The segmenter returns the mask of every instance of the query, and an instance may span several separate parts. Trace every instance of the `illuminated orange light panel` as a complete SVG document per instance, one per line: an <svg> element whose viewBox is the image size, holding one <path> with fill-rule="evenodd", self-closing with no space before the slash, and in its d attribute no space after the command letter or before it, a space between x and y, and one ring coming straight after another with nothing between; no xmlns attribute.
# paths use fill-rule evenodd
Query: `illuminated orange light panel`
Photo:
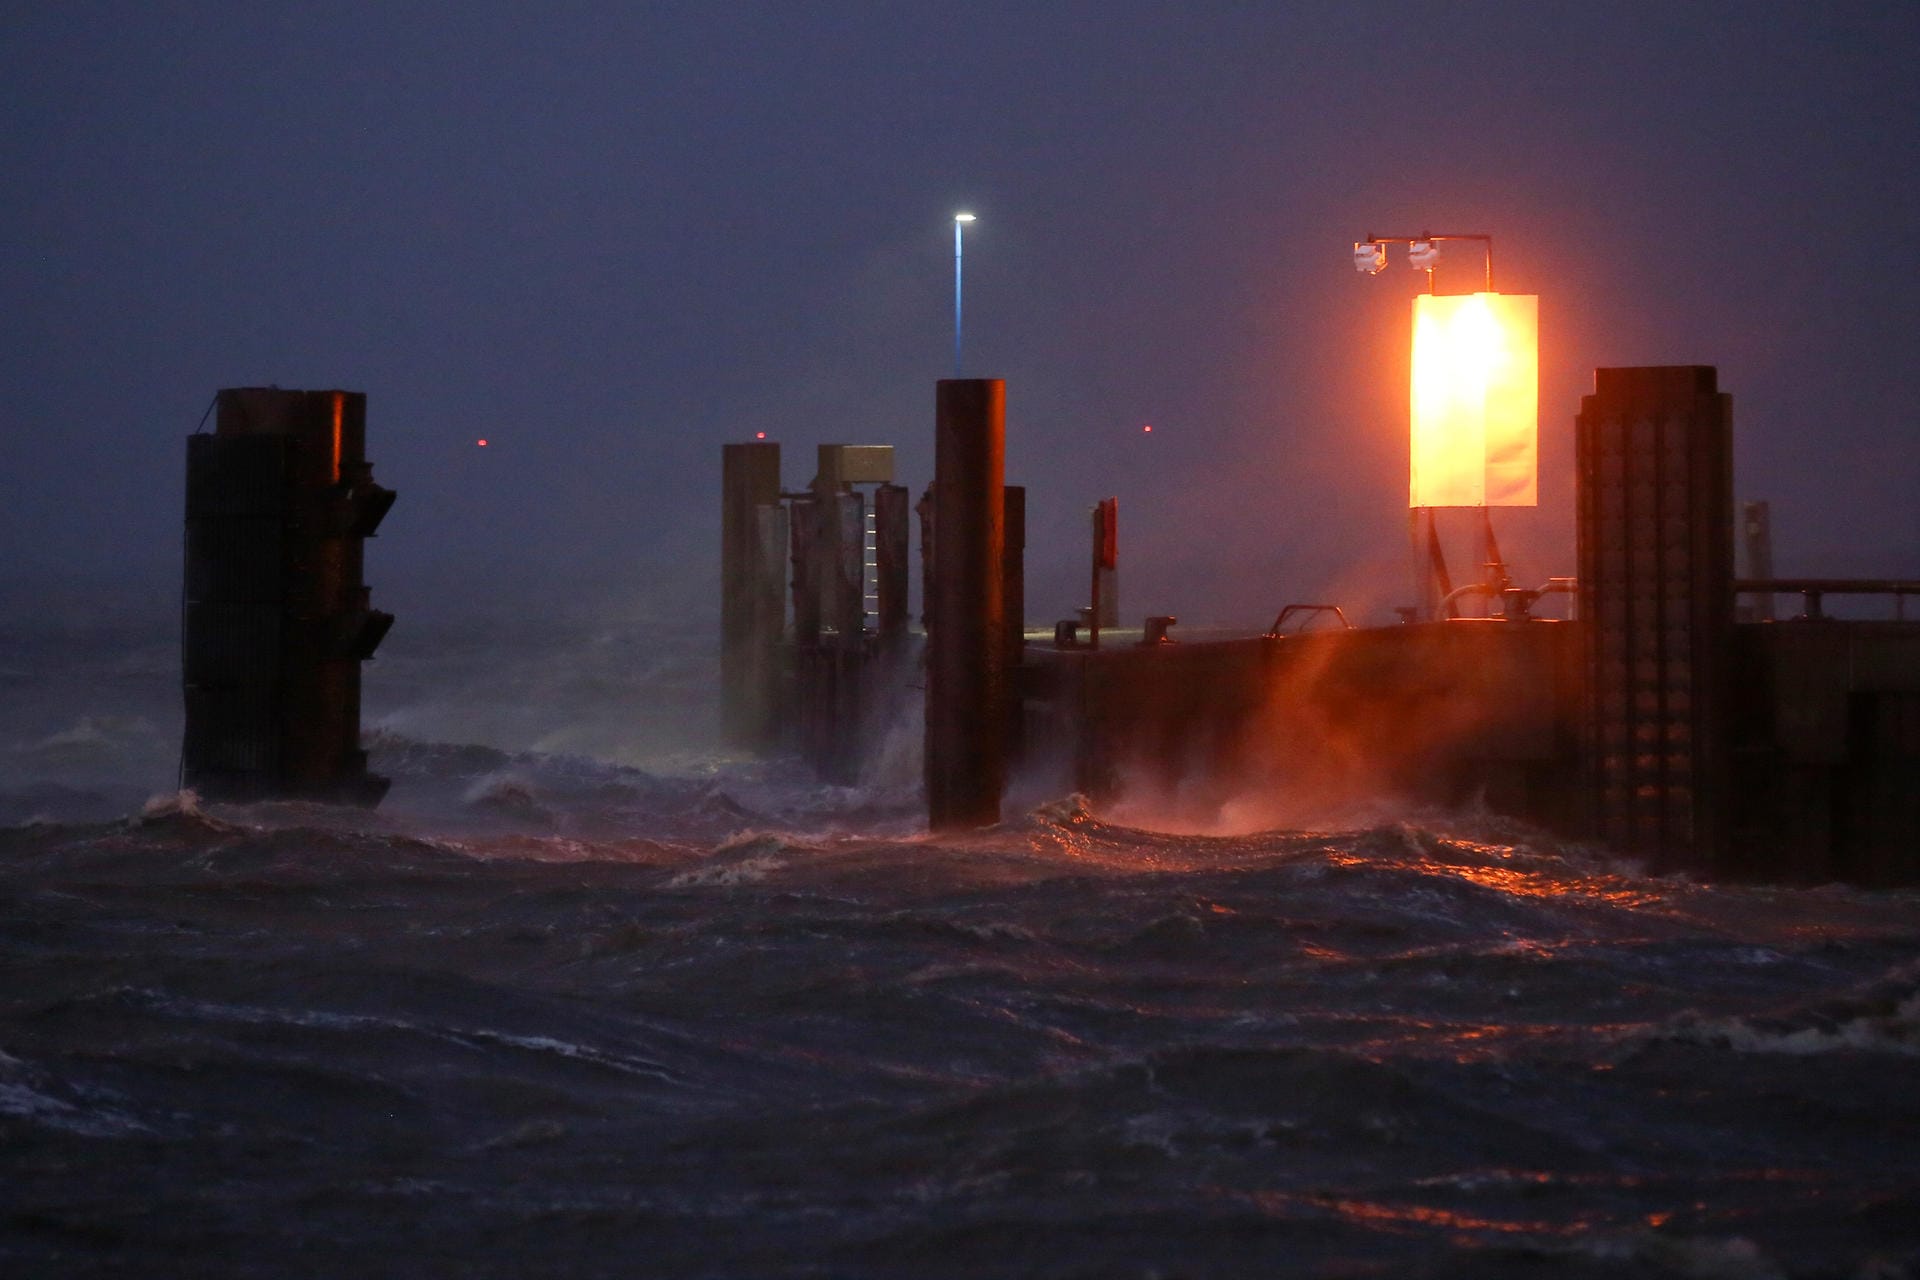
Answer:
<svg viewBox="0 0 1920 1280"><path fill-rule="evenodd" d="M1479 293L1448 296L1423 295L1415 297L1411 394L1410 507L1537 506L1538 296Z"/></svg>
<svg viewBox="0 0 1920 1280"><path fill-rule="evenodd" d="M339 483L341 476L343 417L344 393L336 391L332 396L331 466L331 483Z"/></svg>

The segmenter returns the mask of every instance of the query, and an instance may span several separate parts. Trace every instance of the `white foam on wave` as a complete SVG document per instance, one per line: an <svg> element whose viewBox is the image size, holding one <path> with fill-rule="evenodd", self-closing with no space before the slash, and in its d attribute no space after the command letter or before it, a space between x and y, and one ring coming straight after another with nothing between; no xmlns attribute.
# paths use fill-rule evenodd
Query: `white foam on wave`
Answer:
<svg viewBox="0 0 1920 1280"><path fill-rule="evenodd" d="M1821 1002L1768 1015L1705 1017L1691 1011L1629 1038L1640 1043L1663 1041L1724 1047L1739 1053L1802 1056L1842 1053L1865 1053L1920 1057L1920 964L1897 967L1865 989Z"/></svg>
<svg viewBox="0 0 1920 1280"><path fill-rule="evenodd" d="M170 831L206 836L231 834L240 830L238 826L206 812L200 796L192 788L152 795L143 805L139 814L127 819L126 826L133 829L145 828L155 832Z"/></svg>
<svg viewBox="0 0 1920 1280"><path fill-rule="evenodd" d="M754 834L731 841L717 849L708 859L669 878L664 885L669 888L722 887L758 883L788 865L788 845L779 837L766 834Z"/></svg>
<svg viewBox="0 0 1920 1280"><path fill-rule="evenodd" d="M178 815L197 817L204 816L199 795L195 790L189 788L173 792L153 795L144 803L139 818L144 821Z"/></svg>
<svg viewBox="0 0 1920 1280"><path fill-rule="evenodd" d="M1662 1273L1694 1280L1785 1280L1785 1272L1754 1242L1743 1236L1720 1237L1664 1235L1653 1231L1617 1235L1596 1235L1575 1241L1569 1251L1582 1259L1605 1263L1651 1265L1661 1268Z"/></svg>
<svg viewBox="0 0 1920 1280"><path fill-rule="evenodd" d="M125 994L156 1009L213 1021L345 1032L386 1031L419 1035L468 1047L491 1045L566 1058L622 1073L682 1084L681 1078L663 1063L630 1055L619 1054L544 1035L523 1035L482 1027L434 1026L407 1019L309 1009L281 1009L175 997L148 989L127 989Z"/></svg>
<svg viewBox="0 0 1920 1280"><path fill-rule="evenodd" d="M1075 792L1066 796L1041 802L1030 809L1027 816L1033 822L1063 825L1080 825L1096 820L1091 800L1083 793Z"/></svg>
<svg viewBox="0 0 1920 1280"><path fill-rule="evenodd" d="M740 885L760 882L785 865L781 859L764 857L721 866L701 866L675 875L666 882L666 887L675 888Z"/></svg>
<svg viewBox="0 0 1920 1280"><path fill-rule="evenodd" d="M96 1137L111 1137L150 1132L147 1126L129 1116L113 1113L85 1111L68 1102L20 1084L0 1082L0 1114L83 1136Z"/></svg>
<svg viewBox="0 0 1920 1280"><path fill-rule="evenodd" d="M681 1078L663 1064L650 1060L615 1054L550 1036L526 1036L480 1028L454 1033L457 1038L500 1045L527 1052L557 1056L626 1074L655 1079L671 1083L682 1083Z"/></svg>
<svg viewBox="0 0 1920 1280"><path fill-rule="evenodd" d="M918 800L924 784L924 749L925 733L924 700L917 698L901 698L886 719L861 769L859 787L877 800L901 803Z"/></svg>
<svg viewBox="0 0 1920 1280"><path fill-rule="evenodd" d="M125 1112L105 1107L85 1108L23 1078L0 1080L0 1115L87 1137L118 1137L152 1133L150 1127ZM25 1064L10 1055L0 1053L0 1069L17 1078L28 1075Z"/></svg>
<svg viewBox="0 0 1920 1280"><path fill-rule="evenodd" d="M957 921L953 925L959 931L982 941L1012 941L1024 943L1038 942L1038 936L1029 928L1012 922L992 921L977 923Z"/></svg>
<svg viewBox="0 0 1920 1280"><path fill-rule="evenodd" d="M1807 1056L1843 1052L1885 1053L1920 1058L1920 996L1903 1004L1893 1017L1862 1016L1831 1026L1773 1026L1739 1017L1697 1020L1665 1029L1661 1038L1692 1043L1719 1044L1743 1053Z"/></svg>
<svg viewBox="0 0 1920 1280"><path fill-rule="evenodd" d="M468 785L462 794L462 803L469 808L486 810L505 816L535 820L549 820L552 816L541 802L535 783L521 771L511 769L481 776Z"/></svg>

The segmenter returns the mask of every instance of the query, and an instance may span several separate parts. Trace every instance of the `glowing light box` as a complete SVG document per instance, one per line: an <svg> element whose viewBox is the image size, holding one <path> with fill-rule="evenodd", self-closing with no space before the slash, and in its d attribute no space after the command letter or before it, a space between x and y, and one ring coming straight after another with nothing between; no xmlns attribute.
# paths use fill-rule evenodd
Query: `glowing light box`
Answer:
<svg viewBox="0 0 1920 1280"><path fill-rule="evenodd" d="M1537 295L1481 294L1415 297L1411 390L1410 507L1537 506L1538 352Z"/></svg>

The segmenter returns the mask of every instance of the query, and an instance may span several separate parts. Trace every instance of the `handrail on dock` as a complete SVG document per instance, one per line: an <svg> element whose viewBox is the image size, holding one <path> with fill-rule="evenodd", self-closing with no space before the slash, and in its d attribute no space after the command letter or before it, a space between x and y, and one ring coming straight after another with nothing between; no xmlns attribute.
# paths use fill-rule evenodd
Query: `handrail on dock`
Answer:
<svg viewBox="0 0 1920 1280"><path fill-rule="evenodd" d="M1905 601L1908 596L1920 596L1920 580L1824 578L1771 578L1767 579L1738 579L1732 584L1736 595L1747 594L1797 593L1802 596L1804 615L1809 621L1823 618L1822 603L1824 595L1890 595L1894 597L1896 620L1906 620Z"/></svg>
<svg viewBox="0 0 1920 1280"><path fill-rule="evenodd" d="M1353 629L1353 625L1339 606L1330 604L1293 603L1285 606L1265 634L1266 638L1277 638L1281 633L1281 628L1292 614L1299 613L1310 618L1330 613L1337 619L1343 629ZM1301 630L1306 630L1308 623L1302 625Z"/></svg>

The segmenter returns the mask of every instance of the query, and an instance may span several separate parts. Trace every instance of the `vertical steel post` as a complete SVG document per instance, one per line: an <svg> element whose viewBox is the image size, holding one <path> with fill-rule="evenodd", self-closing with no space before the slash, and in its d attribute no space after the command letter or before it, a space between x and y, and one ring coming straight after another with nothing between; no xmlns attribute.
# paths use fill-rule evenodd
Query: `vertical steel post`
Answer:
<svg viewBox="0 0 1920 1280"><path fill-rule="evenodd" d="M930 824L935 830L975 827L998 823L1005 777L1006 679L1005 602L1004 381L997 379L952 379L937 383L934 570L927 587L929 624L925 770Z"/></svg>
<svg viewBox="0 0 1920 1280"><path fill-rule="evenodd" d="M822 626L819 581L817 576L818 512L819 504L810 497L796 497L789 504L789 555L793 637L796 647L808 649L818 645Z"/></svg>
<svg viewBox="0 0 1920 1280"><path fill-rule="evenodd" d="M1731 397L1719 391L1712 366L1596 369L1596 393L1584 398L1576 423L1578 564L1587 697L1583 734L1596 833L1615 845L1662 861L1708 867L1719 856L1727 761L1725 695L1732 627L1733 547Z"/></svg>
<svg viewBox="0 0 1920 1280"><path fill-rule="evenodd" d="M1088 646L1098 650L1101 629L1117 627L1119 617L1117 591L1117 498L1110 497L1100 501L1091 512L1090 583L1090 603L1088 607Z"/></svg>
<svg viewBox="0 0 1920 1280"><path fill-rule="evenodd" d="M392 625L393 616L372 609L363 576L363 539L373 535L395 496L374 482L364 454L365 396L354 392L231 388L219 392L215 433L189 438L183 672L186 718L182 757L184 783L212 798L245 800L283 795L374 804L384 794L388 780L368 773L360 744L360 668Z"/></svg>
<svg viewBox="0 0 1920 1280"><path fill-rule="evenodd" d="M771 726L778 644L785 617L778 576L766 572L762 511L780 502L780 445L774 441L723 444L721 559L721 621L722 727L725 740L734 747L764 747ZM774 583L772 600L766 599L769 583Z"/></svg>
<svg viewBox="0 0 1920 1280"><path fill-rule="evenodd" d="M1004 531L1002 559L1006 677L1006 759L1017 765L1025 756L1025 727L1021 680L1025 640L1024 569L1026 491L1024 486L1004 486Z"/></svg>
<svg viewBox="0 0 1920 1280"><path fill-rule="evenodd" d="M849 488L844 488L822 500L831 510L830 550L828 554L827 593L829 601L829 625L837 632L839 647L844 651L858 651L864 642L864 544L865 500L862 494Z"/></svg>
<svg viewBox="0 0 1920 1280"><path fill-rule="evenodd" d="M1004 486L1004 526L1002 563L1005 622L1009 670L1018 667L1024 647L1025 617L1024 606L1025 490L1024 486Z"/></svg>
<svg viewBox="0 0 1920 1280"><path fill-rule="evenodd" d="M877 630L883 648L892 648L906 635L908 616L909 530L909 491L904 485L880 484L875 491Z"/></svg>
<svg viewBox="0 0 1920 1280"><path fill-rule="evenodd" d="M1773 576L1770 528L1770 503L1760 500L1743 503L1744 540L1747 559L1746 577L1755 580L1771 580ZM1761 592L1754 597L1755 617L1761 621L1774 621L1775 600L1772 592ZM1899 600L1896 596L1896 611L1899 612Z"/></svg>
<svg viewBox="0 0 1920 1280"><path fill-rule="evenodd" d="M1451 592L1450 578L1439 541L1435 508L1416 507L1409 510L1410 545L1415 589L1414 621L1427 622L1440 620L1441 601ZM1448 615L1453 616L1451 606Z"/></svg>

